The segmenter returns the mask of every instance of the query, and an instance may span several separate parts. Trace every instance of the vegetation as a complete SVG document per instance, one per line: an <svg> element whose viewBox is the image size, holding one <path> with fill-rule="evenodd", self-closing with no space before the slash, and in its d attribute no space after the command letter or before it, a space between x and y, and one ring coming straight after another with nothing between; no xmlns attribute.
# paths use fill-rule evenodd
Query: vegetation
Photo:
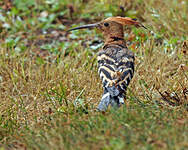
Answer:
<svg viewBox="0 0 188 150"><path fill-rule="evenodd" d="M182 150L188 149L188 56L188 1L184 0L120 0L116 1L100 0L4 0L0 2L0 150L11 149L82 149L121 150L125 149L136 150L154 150L159 149ZM97 67L96 54L103 45L102 35L96 30L86 30L74 31L68 34L66 32L69 28L84 24L97 22L110 16L126 16L138 19L153 32L153 34L142 28L127 27L125 30L125 37L129 48L135 53L136 59L136 72L133 80L132 80L127 93L126 105L117 110L110 109L105 113L97 112L95 109L102 95L102 86L97 73Z"/></svg>

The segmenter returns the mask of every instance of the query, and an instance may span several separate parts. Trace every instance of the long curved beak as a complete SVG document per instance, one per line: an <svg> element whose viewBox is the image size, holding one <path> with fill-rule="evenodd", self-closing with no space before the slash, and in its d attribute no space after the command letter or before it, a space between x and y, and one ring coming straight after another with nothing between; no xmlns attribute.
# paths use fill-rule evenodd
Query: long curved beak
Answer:
<svg viewBox="0 0 188 150"><path fill-rule="evenodd" d="M75 30L89 28L93 28L98 27L99 23L94 23L96 24L91 24L85 25L78 27L73 28L68 30L67 32Z"/></svg>

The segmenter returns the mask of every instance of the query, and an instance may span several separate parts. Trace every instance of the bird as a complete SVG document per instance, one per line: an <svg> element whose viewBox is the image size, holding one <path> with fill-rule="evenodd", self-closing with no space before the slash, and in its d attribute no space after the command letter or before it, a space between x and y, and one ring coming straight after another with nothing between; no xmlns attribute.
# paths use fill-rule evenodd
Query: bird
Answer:
<svg viewBox="0 0 188 150"><path fill-rule="evenodd" d="M135 19L134 19L127 17L122 17L119 16L115 17L110 17L103 20L99 22L92 24L83 25L78 27L73 28L68 30L68 32L75 30L84 29L91 29L95 28L100 29L98 30L102 32L104 39L104 44L103 48L99 51L97 55L98 67L98 72L100 79L101 79L104 91L101 100L98 105L97 110L105 112L108 108L109 104L110 106L118 108L125 103L127 87L132 79L134 74L135 57L133 51L129 50L124 39L124 32L123 27L125 26L132 25L136 27L142 27L146 29L147 29L145 26Z"/></svg>

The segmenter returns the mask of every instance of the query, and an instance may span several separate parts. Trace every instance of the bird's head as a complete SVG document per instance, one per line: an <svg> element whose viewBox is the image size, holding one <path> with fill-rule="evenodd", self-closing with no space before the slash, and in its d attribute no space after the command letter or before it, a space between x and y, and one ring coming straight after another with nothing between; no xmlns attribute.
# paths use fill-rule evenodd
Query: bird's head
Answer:
<svg viewBox="0 0 188 150"><path fill-rule="evenodd" d="M92 24L85 25L73 28L69 30L68 31L68 32L74 30L90 28L96 28L98 29L103 33L105 40L106 41L114 37L117 38L123 38L124 35L123 30L123 26L132 25L136 27L144 27L146 30L146 27L145 27L139 22L134 19L132 19L128 17L110 17L100 22Z"/></svg>

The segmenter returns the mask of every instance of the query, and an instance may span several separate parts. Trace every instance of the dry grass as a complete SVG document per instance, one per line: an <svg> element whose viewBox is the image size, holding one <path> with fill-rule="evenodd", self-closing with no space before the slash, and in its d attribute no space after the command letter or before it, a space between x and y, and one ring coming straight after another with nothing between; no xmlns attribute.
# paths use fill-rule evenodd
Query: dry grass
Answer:
<svg viewBox="0 0 188 150"><path fill-rule="evenodd" d="M39 1L29 0L23 7L18 7L19 3L16 0L13 2L6 0L6 2L0 2L0 38L0 120L0 149L96 149L184 149L188 148L187 142L188 122L187 116L188 102L188 43L187 39L188 31L188 21L187 17L188 11L188 3L183 0L170 0L162 1L150 0L144 1L140 0L118 1L84 1L82 2L74 0L70 2L66 1L59 1L53 4L48 4L44 1ZM95 43L101 43L102 39L100 33L93 31L76 31L68 35L65 33L65 29L69 28L74 22L76 27L79 23L88 22L94 22L112 14L113 15L122 15L139 18L150 30L154 31L154 36L142 29L137 29L127 30L126 38L130 44L129 47L136 55L136 72L134 78L129 87L127 95L127 105L118 110L110 109L107 113L101 114L95 111L95 109L101 97L102 91L102 86L97 73L97 69L96 54L98 50L95 46ZM47 15L47 19L41 17L41 15ZM82 15L77 15L79 11ZM11 25L10 29L7 24Z"/></svg>

